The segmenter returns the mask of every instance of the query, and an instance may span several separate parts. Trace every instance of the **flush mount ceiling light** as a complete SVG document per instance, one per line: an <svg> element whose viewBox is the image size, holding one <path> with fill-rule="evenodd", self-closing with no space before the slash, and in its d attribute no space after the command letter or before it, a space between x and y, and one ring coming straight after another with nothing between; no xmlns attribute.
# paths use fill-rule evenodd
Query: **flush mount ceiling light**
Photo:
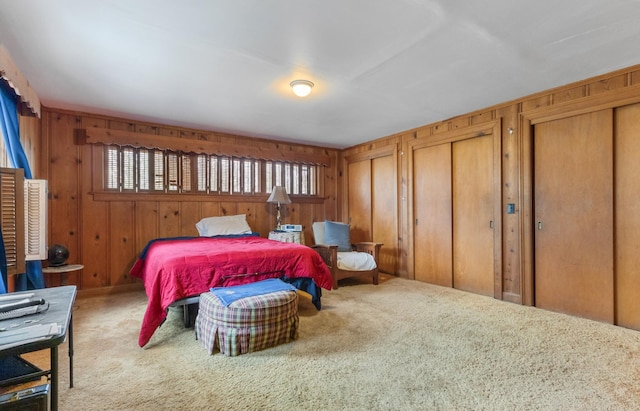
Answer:
<svg viewBox="0 0 640 411"><path fill-rule="evenodd" d="M314 85L311 81L305 80L295 80L290 83L294 93L295 94L300 97L304 97L310 94L311 90Z"/></svg>

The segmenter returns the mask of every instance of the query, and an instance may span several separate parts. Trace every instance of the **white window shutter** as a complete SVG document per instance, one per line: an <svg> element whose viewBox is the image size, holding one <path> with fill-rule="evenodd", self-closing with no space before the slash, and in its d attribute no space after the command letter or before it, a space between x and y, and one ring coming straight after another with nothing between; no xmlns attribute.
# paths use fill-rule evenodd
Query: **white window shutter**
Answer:
<svg viewBox="0 0 640 411"><path fill-rule="evenodd" d="M47 253L47 237L46 233L47 225L47 180L24 179L24 186L25 208L25 258L27 261L36 260L45 260L48 258Z"/></svg>

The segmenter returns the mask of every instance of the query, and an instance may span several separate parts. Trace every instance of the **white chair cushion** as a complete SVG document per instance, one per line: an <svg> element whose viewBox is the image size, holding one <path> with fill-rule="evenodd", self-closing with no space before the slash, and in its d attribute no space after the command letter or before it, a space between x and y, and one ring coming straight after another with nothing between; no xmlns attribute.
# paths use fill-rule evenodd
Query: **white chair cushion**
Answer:
<svg viewBox="0 0 640 411"><path fill-rule="evenodd" d="M364 252L337 252L337 266L339 269L351 271L365 271L372 270L376 268L376 263L372 255L368 253Z"/></svg>

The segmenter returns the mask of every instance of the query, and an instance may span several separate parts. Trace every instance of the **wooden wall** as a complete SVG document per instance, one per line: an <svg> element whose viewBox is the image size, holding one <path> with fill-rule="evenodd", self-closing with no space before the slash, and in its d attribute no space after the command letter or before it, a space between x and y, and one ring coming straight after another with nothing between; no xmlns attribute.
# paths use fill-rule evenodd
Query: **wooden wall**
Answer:
<svg viewBox="0 0 640 411"><path fill-rule="evenodd" d="M296 160L296 153L305 153L306 157L316 155L330 158L330 164L324 168L324 179L320 183L324 197L315 200L292 198L293 203L283 208L283 218L286 223L303 224L307 244L311 242L311 222L335 217L337 189L336 168L338 151L323 148L255 139L239 136L166 126L95 115L43 108L41 127L42 142L41 169L37 176L49 181L49 244L63 244L70 250L69 263L83 263L84 270L69 274L69 283L76 284L83 290L110 287L129 286L137 282L128 273L137 256L149 240L160 237L196 235L195 223L204 217L220 215L246 214L251 228L266 237L275 224L275 211L272 204L265 203L267 197L231 196L204 197L188 196L182 197L133 194L107 194L94 192L92 180L97 169L102 163L102 145L79 143L79 131L95 128L124 131L135 134L154 135L179 139L194 139L227 145L232 144L240 148L247 147L281 151L284 159ZM52 275L46 279L49 285L57 285L60 279Z"/></svg>
<svg viewBox="0 0 640 411"><path fill-rule="evenodd" d="M136 282L127 276L131 264L149 239L166 236L195 234L194 224L203 216L246 213L252 226L264 236L269 232L274 217L264 199L238 199L203 201L159 200L111 196L93 196L91 178L100 154L92 145L78 145L75 139L76 130L94 127L187 139L202 139L241 146L258 145L287 152L299 150L331 157L323 181L325 195L321 202L294 203L288 208L285 222L304 224L307 243L311 242L311 222L327 218L353 222L355 239L383 242L381 271L411 279L424 278L415 272L416 256L424 245L416 243L416 211L413 206L416 195L413 155L417 148L448 144L477 136L492 135L495 208L491 223L495 233L490 252L494 253L493 298L535 306L534 284L533 175L533 123L549 118L593 111L602 106L615 107L640 101L640 66L634 66L414 129L381 138L374 137L367 143L339 151L166 126L44 108L41 122L23 118L21 124L30 156L41 160L36 167L36 177L48 179L50 192L50 244L65 244L71 251L70 263L84 263L84 270L70 276L69 282L79 285L81 289L103 289L115 286L128 286ZM514 213L506 212L509 204L514 204ZM633 282L634 275L624 280ZM626 321L633 325L635 318Z"/></svg>
<svg viewBox="0 0 640 411"><path fill-rule="evenodd" d="M532 95L443 121L374 140L342 151L338 174L342 176L340 186L343 194L339 210L340 218L347 222L355 203L361 201L371 203L381 194L374 192L376 185L371 185L372 191L358 199L349 199L345 194L350 192L349 179L344 177L352 164L365 160L371 162L372 171L375 175L375 159L394 154L398 160L396 174L383 176L394 186L397 206L395 214L389 215L388 210L372 211L366 218L370 221L397 217L396 238L392 243L386 240L383 249L393 248L391 255L396 256L394 273L405 278L416 279L414 270L415 254L423 245L414 243L416 226L413 217L414 178L411 157L412 149L419 145L428 146L454 140L466 133L474 133L485 125L497 127L498 170L494 175L499 200L496 209L496 221L499 225L494 297L518 303L534 305L533 283L532 180L531 118L546 110L561 112L571 110L576 113L593 111L603 105L620 106L640 99L640 66L635 66ZM373 230L371 240L380 241L384 233ZM514 213L507 213L507 204L515 205Z"/></svg>
<svg viewBox="0 0 640 411"><path fill-rule="evenodd" d="M38 117L31 115L19 115L19 126L22 145L26 155L29 160L32 173L37 177L40 173L40 151L41 147L40 134L40 120ZM10 161L5 147L4 146L4 139L0 133L0 167L11 167Z"/></svg>

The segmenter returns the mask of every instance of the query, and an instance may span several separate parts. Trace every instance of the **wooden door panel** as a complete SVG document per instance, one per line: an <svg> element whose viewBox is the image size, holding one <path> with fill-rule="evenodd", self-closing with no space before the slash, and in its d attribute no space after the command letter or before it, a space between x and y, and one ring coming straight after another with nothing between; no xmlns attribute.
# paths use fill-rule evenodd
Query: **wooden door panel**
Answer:
<svg viewBox="0 0 640 411"><path fill-rule="evenodd" d="M494 218L493 161L493 135L485 136L454 142L452 146L453 241L453 284L455 288L489 296L494 295L494 243L493 222Z"/></svg>
<svg viewBox="0 0 640 411"><path fill-rule="evenodd" d="M616 324L633 329L640 330L640 273L640 202L637 197L640 192L640 138L640 131L637 126L640 122L640 103L616 109L615 120L615 149L616 169L615 174L616 182L615 186L616 252Z"/></svg>
<svg viewBox="0 0 640 411"><path fill-rule="evenodd" d="M539 307L602 321L613 322L613 161L612 110L606 110L542 123L535 126L534 145L534 199L535 305Z"/></svg>
<svg viewBox="0 0 640 411"><path fill-rule="evenodd" d="M452 224L451 181L451 145L450 143L415 150L413 154L413 160L414 232L414 271L416 280L449 287L453 287L452 262Z"/></svg>
<svg viewBox="0 0 640 411"><path fill-rule="evenodd" d="M371 202L372 198L371 191L372 186L371 181L371 160L356 161L348 164L348 204L349 222L351 226L351 242L372 241L371 216Z"/></svg>
<svg viewBox="0 0 640 411"><path fill-rule="evenodd" d="M372 241L378 242L384 244L380 250L378 267L382 271L388 273L396 273L397 239L397 198L395 162L392 155L379 157L372 160L372 175L373 189L371 194L372 214Z"/></svg>

